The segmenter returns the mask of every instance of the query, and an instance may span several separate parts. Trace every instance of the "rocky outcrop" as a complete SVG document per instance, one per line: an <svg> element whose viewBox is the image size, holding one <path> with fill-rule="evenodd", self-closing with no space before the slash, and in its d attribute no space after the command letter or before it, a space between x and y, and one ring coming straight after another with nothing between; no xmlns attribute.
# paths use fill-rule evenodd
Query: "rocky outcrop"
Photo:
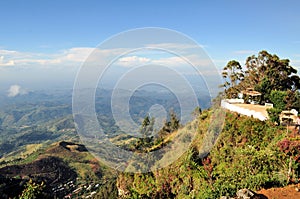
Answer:
<svg viewBox="0 0 300 199"><path fill-rule="evenodd" d="M231 198L233 197L221 196L221 198L219 199L267 199L267 197L261 194L258 194L253 191L249 189L242 189L238 191L237 190L236 197Z"/></svg>

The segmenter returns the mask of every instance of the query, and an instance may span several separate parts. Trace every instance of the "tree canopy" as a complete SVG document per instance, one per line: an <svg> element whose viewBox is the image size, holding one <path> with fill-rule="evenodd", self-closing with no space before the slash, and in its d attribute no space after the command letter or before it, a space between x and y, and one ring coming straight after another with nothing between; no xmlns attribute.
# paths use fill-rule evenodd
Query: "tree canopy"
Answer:
<svg viewBox="0 0 300 199"><path fill-rule="evenodd" d="M272 91L282 91L286 94L285 101L289 108L295 108L300 109L295 101L299 100L300 79L295 68L290 65L290 59L281 59L275 54L271 54L264 50L255 55L249 56L246 60L244 67L243 68L238 61L234 60L229 61L223 69L222 74L225 82L223 86L225 89L225 93L228 98L235 97L239 93L247 88L251 87L258 91L262 93L261 102L271 101L271 95Z"/></svg>

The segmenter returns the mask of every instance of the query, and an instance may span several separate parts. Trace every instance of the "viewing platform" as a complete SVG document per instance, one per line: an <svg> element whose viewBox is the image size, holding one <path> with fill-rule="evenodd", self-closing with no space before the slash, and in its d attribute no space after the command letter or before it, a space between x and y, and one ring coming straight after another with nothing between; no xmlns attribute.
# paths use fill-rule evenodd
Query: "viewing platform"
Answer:
<svg viewBox="0 0 300 199"><path fill-rule="evenodd" d="M268 119L268 116L267 109L273 107L269 104L264 105L252 104L245 104L243 99L225 99L221 101L221 106L226 109L231 111L236 112L240 114L259 119L259 120L263 121Z"/></svg>

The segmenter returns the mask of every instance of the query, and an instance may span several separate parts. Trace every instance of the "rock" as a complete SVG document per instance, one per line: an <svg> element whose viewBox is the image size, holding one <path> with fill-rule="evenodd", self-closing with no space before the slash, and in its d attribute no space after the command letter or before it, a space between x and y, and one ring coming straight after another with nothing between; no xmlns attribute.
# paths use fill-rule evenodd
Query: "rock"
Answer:
<svg viewBox="0 0 300 199"><path fill-rule="evenodd" d="M235 199L227 196L221 196L220 199Z"/></svg>
<svg viewBox="0 0 300 199"><path fill-rule="evenodd" d="M256 194L255 192L245 188L246 189L242 189L238 191L237 190L236 197L232 198L227 196L221 196L220 199L267 199L267 197L261 194Z"/></svg>
<svg viewBox="0 0 300 199"><path fill-rule="evenodd" d="M229 197L225 196L221 196L220 199L229 199Z"/></svg>
<svg viewBox="0 0 300 199"><path fill-rule="evenodd" d="M248 189L243 189L239 190L236 194L238 199L253 199L255 198L253 197L258 198L254 196L256 196L255 192L252 191Z"/></svg>

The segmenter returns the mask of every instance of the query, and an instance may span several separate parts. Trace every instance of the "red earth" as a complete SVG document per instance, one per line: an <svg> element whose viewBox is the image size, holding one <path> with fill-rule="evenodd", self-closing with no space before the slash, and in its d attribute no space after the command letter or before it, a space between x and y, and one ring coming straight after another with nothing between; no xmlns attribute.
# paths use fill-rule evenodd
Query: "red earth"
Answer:
<svg viewBox="0 0 300 199"><path fill-rule="evenodd" d="M269 199L300 199L300 184L296 184L298 185L289 185L285 187L279 188L262 189L262 190L256 192L256 193L261 194L262 194L268 198Z"/></svg>

